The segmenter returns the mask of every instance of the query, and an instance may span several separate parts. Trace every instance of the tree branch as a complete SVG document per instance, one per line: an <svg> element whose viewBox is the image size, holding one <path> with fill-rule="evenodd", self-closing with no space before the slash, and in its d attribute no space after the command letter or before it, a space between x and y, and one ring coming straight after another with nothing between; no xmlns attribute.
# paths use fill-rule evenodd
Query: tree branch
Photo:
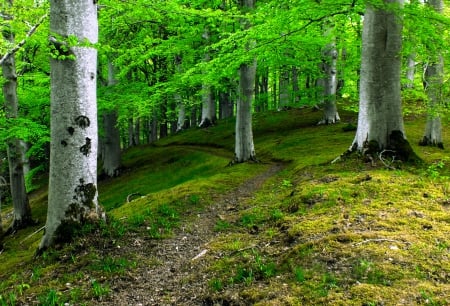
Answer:
<svg viewBox="0 0 450 306"><path fill-rule="evenodd" d="M16 53L24 45L28 39L29 38L34 34L37 29L44 21L48 16L48 14L44 14L38 21L27 33L25 38L21 41L13 48L4 55L0 60L0 65L2 65L8 58Z"/></svg>

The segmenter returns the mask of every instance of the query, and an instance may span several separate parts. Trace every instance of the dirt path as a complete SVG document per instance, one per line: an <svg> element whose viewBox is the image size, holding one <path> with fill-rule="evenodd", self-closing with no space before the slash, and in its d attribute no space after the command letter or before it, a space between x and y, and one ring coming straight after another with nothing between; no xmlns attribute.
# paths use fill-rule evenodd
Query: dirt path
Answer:
<svg viewBox="0 0 450 306"><path fill-rule="evenodd" d="M107 299L99 304L106 305L208 305L203 301L208 291L208 278L206 273L202 273L207 267L205 261L201 258L208 249L207 244L215 237L214 227L218 219L218 215L231 214L230 208L250 197L259 189L266 180L281 170L284 166L276 163L263 173L249 180L236 189L218 198L216 204L211 206L196 217L197 220L187 222L176 232L172 238L155 241L142 239L137 235L129 239L129 246L121 248L125 257L127 252L134 252L138 255L137 267L131 270L125 275L109 280L111 293Z"/></svg>

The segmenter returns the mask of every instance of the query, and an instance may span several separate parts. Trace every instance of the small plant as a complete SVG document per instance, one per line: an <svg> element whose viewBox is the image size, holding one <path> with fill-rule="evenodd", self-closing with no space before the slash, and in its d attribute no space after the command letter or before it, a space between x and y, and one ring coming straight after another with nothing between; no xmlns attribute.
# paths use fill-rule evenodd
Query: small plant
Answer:
<svg viewBox="0 0 450 306"><path fill-rule="evenodd" d="M222 281L219 279L215 278L209 281L209 286L215 291L220 291L222 290L224 286Z"/></svg>
<svg viewBox="0 0 450 306"><path fill-rule="evenodd" d="M111 257L106 257L99 263L92 266L93 270L100 270L109 273L123 273L127 267L134 265L126 259L124 258L120 258L116 259Z"/></svg>
<svg viewBox="0 0 450 306"><path fill-rule="evenodd" d="M17 285L17 289L18 293L20 296L24 294L23 293L25 290L30 288L30 285L25 283L20 283L22 284Z"/></svg>
<svg viewBox="0 0 450 306"><path fill-rule="evenodd" d="M143 225L145 221L145 216L140 214L135 214L137 215L134 215L130 218L129 223L132 227L139 227Z"/></svg>
<svg viewBox="0 0 450 306"><path fill-rule="evenodd" d="M200 200L200 197L198 195L192 194L194 195L190 195L189 198L189 203L193 205L195 205L199 204Z"/></svg>
<svg viewBox="0 0 450 306"><path fill-rule="evenodd" d="M296 280L297 282L302 283L306 280L305 273L304 269L301 267L295 267L293 272Z"/></svg>
<svg viewBox="0 0 450 306"><path fill-rule="evenodd" d="M359 261L359 262L353 269L356 277L359 281L371 284L385 284L386 282L384 273L379 269L377 268L373 262L363 259Z"/></svg>
<svg viewBox="0 0 450 306"><path fill-rule="evenodd" d="M33 282L39 280L41 276L42 272L41 271L41 267L37 266L39 267L33 267L31 277L31 279Z"/></svg>
<svg viewBox="0 0 450 306"><path fill-rule="evenodd" d="M286 179L283 179L282 183L281 184L282 187L287 188L292 187L293 185L291 181Z"/></svg>
<svg viewBox="0 0 450 306"><path fill-rule="evenodd" d="M61 293L60 293L53 289L50 289L47 294L46 294L39 296L39 301L41 305L52 306L54 306L59 305L60 301L59 300Z"/></svg>
<svg viewBox="0 0 450 306"><path fill-rule="evenodd" d="M0 306L15 306L16 304L16 297L14 293L9 293L9 295L8 297L1 295L0 296Z"/></svg>
<svg viewBox="0 0 450 306"><path fill-rule="evenodd" d="M420 291L421 298L426 305L437 306L444 305L434 299L433 294L427 291L423 290Z"/></svg>
<svg viewBox="0 0 450 306"><path fill-rule="evenodd" d="M93 280L91 281L92 287L92 292L95 298L99 299L109 294L110 290L108 286L107 285L103 285L96 281L97 280Z"/></svg>
<svg viewBox="0 0 450 306"><path fill-rule="evenodd" d="M271 219L275 221L282 219L284 215L282 211L279 209L274 209L271 213Z"/></svg>
<svg viewBox="0 0 450 306"><path fill-rule="evenodd" d="M320 287L319 292L321 296L327 296L329 291L333 289L338 287L338 282L335 276L330 273L326 272L322 277L322 280L320 284Z"/></svg>
<svg viewBox="0 0 450 306"><path fill-rule="evenodd" d="M231 224L226 221L218 220L214 227L214 230L220 232L220 231L224 231L228 230L231 226Z"/></svg>

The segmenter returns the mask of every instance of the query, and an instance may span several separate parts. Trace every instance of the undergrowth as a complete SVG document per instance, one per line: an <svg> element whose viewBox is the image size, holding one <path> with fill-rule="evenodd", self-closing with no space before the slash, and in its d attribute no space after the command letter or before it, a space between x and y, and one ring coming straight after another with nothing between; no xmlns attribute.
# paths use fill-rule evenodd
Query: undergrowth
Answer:
<svg viewBox="0 0 450 306"><path fill-rule="evenodd" d="M32 198L33 214L40 223L5 239L5 249L0 255L0 305L38 304L43 305L94 305L101 301L107 301L112 293L112 280L131 275L141 260L150 267L161 263L150 255L137 252L132 246L148 240L155 244L172 236L181 227L189 230L196 215L207 209L223 194L265 170L271 161L290 162L284 169L273 176L254 194L237 203L225 216L218 216L214 223L214 239L207 242L208 254L204 256L205 270L196 271L204 275L209 294L204 301L255 305L448 305L450 301L450 239L450 194L448 150L416 146L423 129L423 120L406 121L407 137L425 164L416 166L396 164L396 169L387 169L381 161L368 165L355 157L333 164L328 163L347 149L355 134L343 130L343 125L315 126L321 114L303 110L257 114L255 120L255 148L262 163L225 167L233 157L233 121L226 121L206 130L194 129L162 140L156 144L131 149L124 154L125 171L120 177L99 182L100 201L108 213L108 221L81 228L77 239L67 245L46 251L40 258L32 259L42 234L39 230L45 221L46 191L41 189L34 191ZM344 121L354 119L354 113L342 113ZM8 207L1 211L5 222L10 211ZM125 257L119 250L127 247L131 250ZM445 134L445 143L450 140Z"/></svg>

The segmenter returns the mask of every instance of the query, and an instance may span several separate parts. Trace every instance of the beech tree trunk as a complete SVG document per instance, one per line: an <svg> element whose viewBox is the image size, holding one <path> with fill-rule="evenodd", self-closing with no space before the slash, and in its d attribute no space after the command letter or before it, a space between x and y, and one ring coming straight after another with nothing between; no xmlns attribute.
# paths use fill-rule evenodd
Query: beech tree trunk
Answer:
<svg viewBox="0 0 450 306"><path fill-rule="evenodd" d="M290 80L288 67L284 66L280 69L279 90L279 101L278 110L285 110L289 107L290 103L290 97L289 80Z"/></svg>
<svg viewBox="0 0 450 306"><path fill-rule="evenodd" d="M32 216L25 184L24 168L25 152L22 139L12 138L7 141L7 153L9 169L10 183L10 187L12 198L14 214L13 222L6 232L8 234L25 227L32 223ZM11 54L2 64L2 71L4 79L3 89L5 113L7 120L13 120L19 117L18 116L17 76L15 62L15 55ZM5 40L14 45L14 35L7 26L3 30L3 36ZM8 5L12 7L13 3L12 0L8 0Z"/></svg>
<svg viewBox="0 0 450 306"><path fill-rule="evenodd" d="M415 52L411 53L407 56L406 71L406 83L404 84L404 88L409 89L415 88L414 87L414 81L416 66L415 56L416 58Z"/></svg>
<svg viewBox="0 0 450 306"><path fill-rule="evenodd" d="M57 38L50 39L54 48L60 50L59 55L55 53L51 61L51 142L48 208L45 234L40 244L38 253L55 244L63 243L71 239L75 230L85 223L99 219L100 209L98 205L97 172L97 139L98 135L96 97L97 50L92 46L86 45L86 42L97 43L98 39L97 6L93 0L50 0L50 32L57 34ZM75 46L68 46L67 41L61 40L68 36L76 37L81 44Z"/></svg>
<svg viewBox="0 0 450 306"><path fill-rule="evenodd" d="M118 116L116 110L109 110L103 115L103 119L104 135L102 160L103 162L103 172L110 177L114 177L119 175L121 164L120 132L117 125L118 123ZM107 86L113 86L117 84L117 80L115 77L115 69L113 64L110 61L108 64L108 82Z"/></svg>
<svg viewBox="0 0 450 306"><path fill-rule="evenodd" d="M256 160L256 156L253 139L252 124L252 101L254 97L254 91L256 71L256 59L251 64L241 64L239 71L239 89L237 103L236 123L235 134L235 159L234 161L239 163L251 160ZM255 0L243 0L242 2L243 8L249 9L253 9L254 7ZM250 27L248 21L244 21L244 27Z"/></svg>
<svg viewBox="0 0 450 306"><path fill-rule="evenodd" d="M202 111L201 120L199 126L203 128L208 127L215 124L217 120L216 113L216 106L210 84L202 83ZM208 29L205 30L202 36L206 41L208 44L210 40L210 34ZM204 59L205 63L206 62L210 61L210 54L206 52Z"/></svg>
<svg viewBox="0 0 450 306"><path fill-rule="evenodd" d="M364 154L375 154L384 150L392 151L396 159L407 160L411 157L413 153L405 135L402 113L400 80L401 64L402 32L402 23L400 9L404 0L384 0L384 7L375 7L370 4L366 5L362 38L360 93L360 99L357 132L351 150L356 150Z"/></svg>
<svg viewBox="0 0 450 306"><path fill-rule="evenodd" d="M321 65L323 77L322 80L322 84L323 88L322 93L322 101L324 109L323 113L323 117L319 124L334 124L340 121L340 119L337 108L336 102L337 84L338 86L337 77L337 64L338 54L335 41L333 40L331 43L327 44L323 51L323 60ZM329 36L328 32L332 29L328 29L326 35Z"/></svg>
<svg viewBox="0 0 450 306"><path fill-rule="evenodd" d="M423 83L424 83L424 88L428 97L428 110L427 121L423 138L419 143L421 146L436 146L443 149L442 128L439 108L442 106L443 99L442 95L444 68L444 60L439 50L433 54L430 55L431 59L425 68ZM444 8L444 4L443 0L430 0L426 3L433 8L437 12L442 13Z"/></svg>

